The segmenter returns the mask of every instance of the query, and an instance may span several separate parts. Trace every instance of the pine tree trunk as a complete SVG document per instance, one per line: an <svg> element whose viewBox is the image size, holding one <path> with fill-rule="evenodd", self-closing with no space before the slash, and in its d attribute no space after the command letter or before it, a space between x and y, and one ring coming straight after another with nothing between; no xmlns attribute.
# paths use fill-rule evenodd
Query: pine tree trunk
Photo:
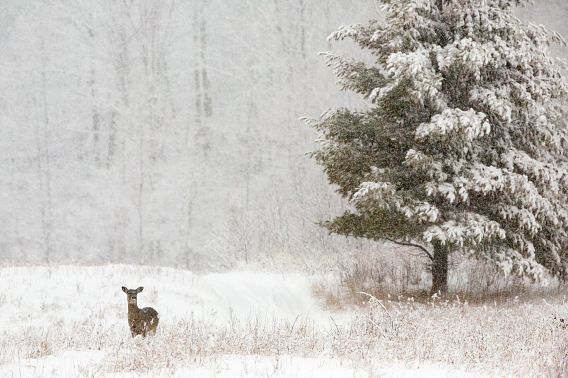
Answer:
<svg viewBox="0 0 568 378"><path fill-rule="evenodd" d="M443 294L446 294L448 290L448 256L449 254L447 248L439 242L434 242L433 244L434 250L433 261L431 270L432 274L432 285L431 294L439 292Z"/></svg>

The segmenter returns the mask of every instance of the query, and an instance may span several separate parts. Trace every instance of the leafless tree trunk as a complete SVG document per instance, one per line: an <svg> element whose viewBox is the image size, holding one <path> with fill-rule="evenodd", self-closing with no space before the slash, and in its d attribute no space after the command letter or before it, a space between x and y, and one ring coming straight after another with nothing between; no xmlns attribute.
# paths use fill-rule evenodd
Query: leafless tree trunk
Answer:
<svg viewBox="0 0 568 378"><path fill-rule="evenodd" d="M100 166L101 161L99 148L100 128L101 119L98 104L98 99L96 83L96 65L94 53L95 47L95 34L92 26L87 26L87 31L89 40L90 58L90 65L88 85L90 87L91 105L92 138L92 152L94 159L95 166ZM92 18L90 23L92 24Z"/></svg>
<svg viewBox="0 0 568 378"><path fill-rule="evenodd" d="M40 189L42 196L40 208L45 262L49 263L51 259L52 249L52 237L51 233L52 221L52 202L51 179L50 133L50 123L48 99L47 74L46 70L47 66L47 59L44 39L42 38L40 44L40 50L42 67L40 74L41 96L41 122L38 122L36 127L37 161L38 174L40 183Z"/></svg>

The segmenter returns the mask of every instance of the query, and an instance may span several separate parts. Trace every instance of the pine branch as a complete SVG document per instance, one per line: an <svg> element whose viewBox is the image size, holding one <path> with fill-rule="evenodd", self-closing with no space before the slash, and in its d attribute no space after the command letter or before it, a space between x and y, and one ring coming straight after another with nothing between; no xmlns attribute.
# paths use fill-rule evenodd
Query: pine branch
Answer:
<svg viewBox="0 0 568 378"><path fill-rule="evenodd" d="M388 238L386 238L384 239L392 243L403 246L407 246L417 248L419 249L426 254L431 261L433 261L433 255L424 247L418 244L404 242L396 241L392 239Z"/></svg>

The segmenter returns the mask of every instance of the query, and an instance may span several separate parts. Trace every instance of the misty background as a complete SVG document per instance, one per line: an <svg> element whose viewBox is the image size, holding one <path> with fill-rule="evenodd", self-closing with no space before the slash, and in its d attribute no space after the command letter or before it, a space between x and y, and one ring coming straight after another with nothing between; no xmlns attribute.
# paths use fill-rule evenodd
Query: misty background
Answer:
<svg viewBox="0 0 568 378"><path fill-rule="evenodd" d="M318 259L321 254L379 248L371 243L331 236L315 223L340 213L345 205L307 154L315 148L316 132L299 120L302 116L315 117L331 107L363 105L356 97L340 92L334 75L317 52L328 51L363 54L348 43L330 44L326 37L343 24L363 23L378 16L378 3L371 0L119 0L2 0L0 10L0 264L122 262L167 265L198 269L228 267L239 261L263 261L283 254L299 261ZM564 0L536 0L535 6L517 11L521 18L543 24L568 37L568 3ZM553 48L557 57L568 57L567 48Z"/></svg>

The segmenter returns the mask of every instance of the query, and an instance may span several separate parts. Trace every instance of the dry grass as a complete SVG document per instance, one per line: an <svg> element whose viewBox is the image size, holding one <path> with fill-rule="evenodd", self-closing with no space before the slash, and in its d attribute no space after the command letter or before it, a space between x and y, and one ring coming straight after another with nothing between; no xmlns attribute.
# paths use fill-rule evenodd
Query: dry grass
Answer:
<svg viewBox="0 0 568 378"><path fill-rule="evenodd" d="M202 321L183 320L175 324L163 324L156 338L130 339L125 325L102 329L96 320L56 327L46 334L42 328L27 328L23 335L6 335L0 342L3 360L10 360L23 351L29 357L39 357L67 350L103 350L107 352L99 370L108 372L150 372L157 369L174 369L185 364L198 364L215 356L234 355L254 355L269 356L294 355L304 357L325 356L369 365L396 361L404 363L437 363L504 375L527 376L562 376L567 372L566 357L568 342L568 331L559 319L568 316L566 299L536 303L524 302L508 305L472 305L460 300L433 299L425 303L419 303L409 299L405 301L367 299L367 304L350 320L338 314L323 328L301 318L291 322L250 318L244 321L235 318L227 324L219 325ZM34 354L39 346L40 354Z"/></svg>
<svg viewBox="0 0 568 378"><path fill-rule="evenodd" d="M537 376L551 368L556 368L561 362L558 357L559 347L567 344L568 334L553 317L558 313L566 313L566 299L559 299L554 302L504 304L482 305L472 305L464 301L433 299L425 303L418 303L408 298L404 303L399 299L391 301L381 301L373 298L369 303L367 317L361 317L348 327L358 329L366 328L359 343L347 343L355 346L360 350L364 350L370 339L374 342L373 355L386 359L390 356L403 360L434 361L454 366L481 367L487 371L501 372L518 376ZM354 334L351 330L345 334Z"/></svg>
<svg viewBox="0 0 568 378"><path fill-rule="evenodd" d="M430 283L425 264L418 259L403 256L393 260L380 255L358 254L337 264L338 275L328 276L314 284L314 292L329 309L336 311L353 307L362 309L367 315L357 317L353 323L335 327L336 352L367 358L433 361L455 366L479 367L499 375L568 377L568 287L555 283L544 287L512 277L504 277L491 265L462 259L453 260L450 280L450 294L443 298L428 294Z"/></svg>
<svg viewBox="0 0 568 378"><path fill-rule="evenodd" d="M568 377L568 342L565 342L561 345L559 345L558 352L555 357L548 371L546 371L546 375L557 378L563 378Z"/></svg>
<svg viewBox="0 0 568 378"><path fill-rule="evenodd" d="M335 274L328 275L314 283L313 288L314 294L321 299L329 309L338 310L355 305L365 305L366 297L361 292L367 293L380 300L394 300L405 301L409 299L418 302L428 303L431 298L429 290L431 283L428 261L404 254L397 256L380 254L358 253L336 261ZM554 298L568 293L568 287L552 279L545 286L512 276L506 277L494 266L488 263L471 260L455 255L451 263L448 299L453 300L457 298L470 304L502 304L515 303L521 300L539 300L543 298Z"/></svg>
<svg viewBox="0 0 568 378"><path fill-rule="evenodd" d="M36 348L31 350L26 353L26 357L29 358L39 358L48 356L52 354L52 349L50 343L46 340L48 339L40 340Z"/></svg>

